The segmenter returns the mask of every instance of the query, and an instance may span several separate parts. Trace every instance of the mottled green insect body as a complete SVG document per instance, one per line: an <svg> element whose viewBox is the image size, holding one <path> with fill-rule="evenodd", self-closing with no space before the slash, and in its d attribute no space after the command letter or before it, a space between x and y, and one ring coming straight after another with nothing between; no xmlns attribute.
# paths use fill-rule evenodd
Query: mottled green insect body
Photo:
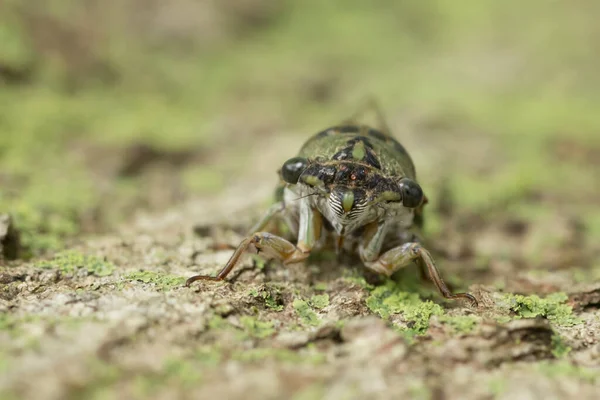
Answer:
<svg viewBox="0 0 600 400"><path fill-rule="evenodd" d="M416 178L415 168L411 158L407 151L397 140L382 132L364 125L342 125L327 129L316 134L306 142L299 152L299 156L321 160L344 160L362 162L379 169L388 176L405 176L412 179Z"/></svg>
<svg viewBox="0 0 600 400"><path fill-rule="evenodd" d="M314 250L333 244L337 252L346 251L356 253L368 269L389 276L400 268L415 262L426 272L444 297L452 299L463 298L476 304L475 298L467 293L452 294L441 278L429 252L421 246L411 229L413 225L421 225L423 206L428 202L417 181L414 164L406 149L390 135L381 115L376 107L382 129L376 129L352 120L322 131L309 138L296 156L286 161L279 171L282 187L277 190L277 202L253 228L248 236L238 247L227 264L216 277L196 276L189 279L187 285L196 280L223 280L236 264L243 253L250 249L281 260L284 264L302 261ZM275 218L281 220L292 234L287 239L262 230Z"/></svg>

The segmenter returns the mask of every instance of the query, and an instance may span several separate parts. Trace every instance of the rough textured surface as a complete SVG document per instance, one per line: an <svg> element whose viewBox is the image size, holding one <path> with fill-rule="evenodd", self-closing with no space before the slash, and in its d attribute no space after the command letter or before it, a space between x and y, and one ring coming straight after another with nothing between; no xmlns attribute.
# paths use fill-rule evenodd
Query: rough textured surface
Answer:
<svg viewBox="0 0 600 400"><path fill-rule="evenodd" d="M566 281L555 282L572 293L547 300L535 297L510 297L492 286L473 285L468 288L481 300L481 307L475 310L458 303L441 303L434 290L416 280L416 269L403 271L397 282L375 287L365 281L359 268L320 260L284 268L272 263L260 267L249 257L230 283L201 283L189 289L182 286L184 278L198 271L213 272L227 260L230 250L208 251L214 239L194 233L195 222L221 218L206 202L185 204L165 214L143 216L119 233L83 239L64 254L42 261L9 264L2 267L1 320L1 386L13 395L28 399L71 398L263 398L440 398L522 397L518 398L593 398L600 388L600 312L596 306L599 287L579 287ZM506 286L525 285L518 274L507 274ZM461 267L450 270L460 277Z"/></svg>
<svg viewBox="0 0 600 400"><path fill-rule="evenodd" d="M261 0L228 1L46 0L47 8L18 0L0 0L0 351L0 399L224 398L233 399L595 399L600 389L600 118L600 58L594 46L600 39L598 0L567 2L496 0L435 1ZM430 201L425 213L425 237L445 279L456 290L468 290L481 300L479 309L443 301L429 283L420 281L415 267L398 272L393 281L377 281L350 258L337 263L329 253L316 254L306 263L284 267L249 256L226 283L198 283L187 289L182 284L191 274L216 272L227 260L242 234L268 206L276 181L275 171L312 135L347 118L365 96L377 96L394 134L414 159L418 179Z"/></svg>

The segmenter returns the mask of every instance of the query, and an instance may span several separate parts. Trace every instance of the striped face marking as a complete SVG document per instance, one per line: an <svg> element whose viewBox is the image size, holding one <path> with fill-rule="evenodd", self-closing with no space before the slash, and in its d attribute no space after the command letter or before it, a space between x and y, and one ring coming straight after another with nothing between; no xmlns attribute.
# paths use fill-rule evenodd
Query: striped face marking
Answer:
<svg viewBox="0 0 600 400"><path fill-rule="evenodd" d="M348 190L343 194L342 199L342 206L345 213L349 213L353 207L355 198L352 190Z"/></svg>
<svg viewBox="0 0 600 400"><path fill-rule="evenodd" d="M328 220L336 231L341 235L350 232L363 225L365 220L370 215L366 194L364 190L360 189L342 186L332 190L327 200L326 208L323 209L323 214Z"/></svg>
<svg viewBox="0 0 600 400"><path fill-rule="evenodd" d="M331 191L329 198L329 203L332 211L339 217L350 219L356 218L364 209L366 204L364 192L358 189L354 189L347 187L341 187Z"/></svg>

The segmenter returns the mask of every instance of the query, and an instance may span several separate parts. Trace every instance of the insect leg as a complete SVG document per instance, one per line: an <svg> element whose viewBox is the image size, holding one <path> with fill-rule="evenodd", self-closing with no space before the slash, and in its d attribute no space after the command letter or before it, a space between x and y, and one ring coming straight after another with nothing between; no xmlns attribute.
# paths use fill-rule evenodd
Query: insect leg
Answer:
<svg viewBox="0 0 600 400"><path fill-rule="evenodd" d="M268 232L257 232L242 241L222 270L216 276L202 275L197 275L190 278L186 281L186 287L195 281L200 280L206 280L217 281L224 280L238 262L242 255L247 251L254 248L257 253L263 253L268 256L282 260L285 263L299 262L308 257L309 251L305 249L301 249L285 239Z"/></svg>
<svg viewBox="0 0 600 400"><path fill-rule="evenodd" d="M361 244L360 250L360 254L366 267L378 273L390 276L395 272L401 268L407 266L412 262L416 262L427 271L429 278L435 285L442 296L448 299L468 299L472 304L477 305L477 301L470 293L461 293L453 294L448 288L442 279L430 253L417 242L408 242L387 251L374 261L373 258L373 253L366 250L377 247L368 241L365 245ZM378 240L378 236L376 233L372 238L371 242Z"/></svg>
<svg viewBox="0 0 600 400"><path fill-rule="evenodd" d="M262 231L273 219L279 216L285 209L285 205L283 201L279 201L271 206L261 217L259 221L247 232L246 236L250 236L254 232ZM233 250L237 248L228 243L216 242L210 246L211 249L216 250L222 250L229 249ZM283 221L289 225L287 218Z"/></svg>
<svg viewBox="0 0 600 400"><path fill-rule="evenodd" d="M197 275L190 278L186 281L186 287L198 280L220 281L225 279L226 277L236 265L243 254L250 250L254 250L258 253L262 253L268 257L280 259L286 264L302 261L308 257L313 246L320 236L322 219L321 214L314 210L309 206L306 200L305 204L301 204L300 223L300 227L298 244L296 245L283 238L268 232L256 232L250 235L242 241L226 264L216 276L202 275Z"/></svg>

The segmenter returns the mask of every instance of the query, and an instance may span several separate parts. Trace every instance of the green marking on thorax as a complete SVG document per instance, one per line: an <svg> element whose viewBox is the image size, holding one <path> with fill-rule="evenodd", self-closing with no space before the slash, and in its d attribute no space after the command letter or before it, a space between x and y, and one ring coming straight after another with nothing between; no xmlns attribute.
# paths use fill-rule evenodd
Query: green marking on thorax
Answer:
<svg viewBox="0 0 600 400"><path fill-rule="evenodd" d="M358 160L356 161L362 160L365 158L366 152L364 144L362 141L358 141L354 146L352 150L352 155L353 159Z"/></svg>

